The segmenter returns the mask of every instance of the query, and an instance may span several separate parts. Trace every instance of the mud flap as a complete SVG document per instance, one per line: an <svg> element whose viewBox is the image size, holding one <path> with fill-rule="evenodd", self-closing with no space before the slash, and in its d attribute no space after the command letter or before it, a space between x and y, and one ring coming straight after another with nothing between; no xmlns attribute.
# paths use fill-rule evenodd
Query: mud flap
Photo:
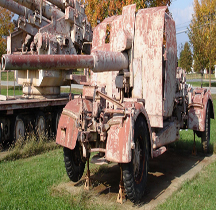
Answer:
<svg viewBox="0 0 216 210"><path fill-rule="evenodd" d="M131 160L131 150L134 149L134 140L133 142L134 134L134 124L137 118L141 113L147 122L150 141L151 151L152 158L153 157L152 140L152 135L150 123L147 113L144 107L141 103L135 102L134 103L134 110L129 116L129 113L125 119L125 117L121 119L115 120L115 118L113 118L114 125L111 126L108 132L107 142L106 147L106 159L109 161L121 163L129 163ZM129 102L131 103L125 103L125 107L129 106L133 103Z"/></svg>
<svg viewBox="0 0 216 210"><path fill-rule="evenodd" d="M78 98L74 99L67 103L67 104L63 110L60 118L58 126L56 139L56 143L60 145L68 148L72 150L75 148L76 142L78 137L78 133L79 133L78 129L80 125L80 119L82 111L82 109L86 109L87 110L92 111L92 103L89 101L84 99Z"/></svg>
<svg viewBox="0 0 216 210"><path fill-rule="evenodd" d="M129 116L125 121L124 119L123 125L120 123L116 125L112 125L108 132L107 142L106 147L106 159L109 161L121 163L127 163L131 161L131 141L132 137L131 130L131 120Z"/></svg>
<svg viewBox="0 0 216 210"><path fill-rule="evenodd" d="M205 126L206 108L209 100L210 104L210 117L214 119L214 115L213 104L210 92L207 91L207 89L200 88L196 88L193 93L191 102L188 107L188 128L193 130L196 131L205 131Z"/></svg>

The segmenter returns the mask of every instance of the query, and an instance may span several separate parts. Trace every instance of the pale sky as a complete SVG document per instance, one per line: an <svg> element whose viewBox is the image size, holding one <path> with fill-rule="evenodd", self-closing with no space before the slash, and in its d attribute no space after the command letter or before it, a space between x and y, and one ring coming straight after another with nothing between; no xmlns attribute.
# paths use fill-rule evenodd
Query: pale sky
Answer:
<svg viewBox="0 0 216 210"><path fill-rule="evenodd" d="M172 14L173 19L174 19L176 24L177 40L177 48L181 43L183 44L187 41L189 41L187 34L185 32L177 34L179 33L177 32L181 32L185 30L186 30L189 25L192 18L193 10L193 0L173 0L170 7L169 6L169 10Z"/></svg>

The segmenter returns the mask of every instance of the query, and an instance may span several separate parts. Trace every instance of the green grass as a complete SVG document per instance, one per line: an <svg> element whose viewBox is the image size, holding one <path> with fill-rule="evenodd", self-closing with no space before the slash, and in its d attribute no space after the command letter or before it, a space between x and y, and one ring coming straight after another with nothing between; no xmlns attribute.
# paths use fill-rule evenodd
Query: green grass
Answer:
<svg viewBox="0 0 216 210"><path fill-rule="evenodd" d="M173 143L169 146L177 150L192 150L193 146L193 143L194 135L192 130L181 130L180 133L180 140ZM216 120L212 119L211 118L210 127L211 125L210 134L210 152L212 152L216 153ZM201 138L195 136L196 140L196 145L197 151L201 153L202 151L202 149ZM212 95L213 102L214 108L214 112L216 109L216 95Z"/></svg>
<svg viewBox="0 0 216 210"><path fill-rule="evenodd" d="M18 86L16 86L15 89L15 95L22 95L23 94L22 89L22 87ZM7 93L7 87L3 86L1 88L1 94L0 92L1 95L5 95L6 97ZM14 87L9 87L8 90L8 94L9 96L13 96L14 94Z"/></svg>
<svg viewBox="0 0 216 210"><path fill-rule="evenodd" d="M186 80L191 79L201 79L202 75L201 77L201 74L195 73L193 74L186 74ZM209 74L205 74L204 76L203 74L203 79L208 79L209 78ZM211 74L211 79L215 79L215 74Z"/></svg>
<svg viewBox="0 0 216 210"><path fill-rule="evenodd" d="M0 165L1 169L0 174L0 209L70 209L109 209L110 207L106 207L102 205L96 204L94 203L94 199L89 194L84 191L76 195L72 195L68 193L64 190L59 190L57 187L59 184L69 182L69 179L66 174L63 159L63 153L61 148L46 153L25 159L22 159L14 161L1 162ZM115 207L111 208L114 209Z"/></svg>
<svg viewBox="0 0 216 210"><path fill-rule="evenodd" d="M190 84L195 87L201 87L201 83L202 82L188 82L186 83ZM203 86L202 87L209 87L209 82L203 82L202 84ZM211 82L211 87L216 87L216 82Z"/></svg>
<svg viewBox="0 0 216 210"><path fill-rule="evenodd" d="M14 81L14 71L8 71L8 81ZM3 81L7 81L7 72L5 71L3 72L1 72L1 80Z"/></svg>
<svg viewBox="0 0 216 210"><path fill-rule="evenodd" d="M186 209L216 209L216 200L215 202L216 194L216 184L215 180L216 174L216 161L208 166L203 170L191 181L186 182L179 190L175 193L164 203L156 208L157 210ZM193 144L193 132L194 131L190 130L186 131L180 131L180 140L170 145L170 146L179 151L187 150L192 152ZM216 154L216 121L211 119L210 150ZM196 146L198 153L202 154L202 150L201 139L196 136ZM214 106L214 110L216 110L216 95L212 95Z"/></svg>
<svg viewBox="0 0 216 210"><path fill-rule="evenodd" d="M62 190L56 190L57 185L70 181L66 174L63 159L62 148L47 152L43 154L31 157L30 156L38 153L37 149L35 149L35 144L31 148L30 146L25 150L30 151L22 157L28 157L28 158L11 161L7 161L18 158L6 159L0 162L0 209L105 209L116 208L116 206L110 206L108 207L94 203L94 198L93 198L84 192L82 192L77 195L72 195ZM216 184L215 180L216 174L216 162L214 162L197 175L194 180L186 182L181 189L169 198L164 204L160 205L157 209L216 209L216 204L215 200L216 194ZM175 149L191 150L193 143L193 131L180 131L181 139L173 145ZM216 132L215 128L216 124L215 120L211 120L211 143L216 144ZM201 151L200 139L196 136L198 151ZM23 151L25 147L21 141L17 148ZM90 166L96 174L99 169L91 164ZM214 108L216 111L216 95L212 95L214 102Z"/></svg>
<svg viewBox="0 0 216 210"><path fill-rule="evenodd" d="M49 138L47 134L44 134L44 133L38 136L34 133L30 133L32 134L28 134L26 138L19 138L15 143L10 146L8 153L4 157L0 158L0 162L3 161L11 161L23 158L31 157L32 156L43 153L48 151L53 150L60 147L55 143L55 138L50 137Z"/></svg>
<svg viewBox="0 0 216 210"><path fill-rule="evenodd" d="M63 163L62 150L59 149L45 154L36 156L31 158L19 160L11 162L1 162L0 185L0 209L68 209L76 207L76 209L81 209L77 204L73 204L73 199L68 197L70 195L62 196L52 196L52 186L61 183L59 182L67 181L65 174L64 164Z"/></svg>
<svg viewBox="0 0 216 210"><path fill-rule="evenodd" d="M216 174L216 161L208 166L203 170L191 181L189 181L184 184L183 185L180 190L179 190L175 193L164 203L156 208L158 210L162 210L185 209L189 210L190 209L197 209L204 210L202 209L211 210L215 210L216 208L216 200L215 202L216 194L216 184L215 180Z"/></svg>
<svg viewBox="0 0 216 210"><path fill-rule="evenodd" d="M71 93L76 94L81 94L83 92L82 89L74 88L72 88L71 91ZM61 87L61 93L69 93L70 92L70 88L67 88Z"/></svg>

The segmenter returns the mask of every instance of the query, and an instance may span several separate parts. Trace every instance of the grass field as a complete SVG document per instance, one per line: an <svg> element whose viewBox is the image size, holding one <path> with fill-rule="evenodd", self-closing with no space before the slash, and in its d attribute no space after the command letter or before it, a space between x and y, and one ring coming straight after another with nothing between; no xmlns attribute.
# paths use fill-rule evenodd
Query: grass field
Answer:
<svg viewBox="0 0 216 210"><path fill-rule="evenodd" d="M0 209L69 209L110 209L110 206L106 207L102 205L95 204L92 199L89 200L85 192L81 192L79 195L75 196L70 195L64 191L65 192L59 192L54 188L61 183L64 183L70 181L66 174L63 159L62 148L50 152L25 159L21 159L16 161L9 161L0 163L1 170L0 175ZM111 209L115 209L114 205Z"/></svg>
<svg viewBox="0 0 216 210"><path fill-rule="evenodd" d="M201 74L194 73L192 74L186 74L186 78L187 80L190 79L201 79L202 75L201 77ZM203 77L203 79L209 79L209 74L204 74ZM215 74L211 74L211 79L216 79L215 76Z"/></svg>
<svg viewBox="0 0 216 210"><path fill-rule="evenodd" d="M191 210L195 209L206 210L215 210L216 208L216 200L215 202L216 194L216 189L215 191L216 185L215 181L216 173L216 162L213 163L209 165L196 176L196 178L191 181L186 181L188 182L184 183L180 190L179 190L170 197L166 202L161 205L157 206L157 210L169 210L180 209Z"/></svg>
<svg viewBox="0 0 216 210"><path fill-rule="evenodd" d="M14 71L8 71L8 81L14 81ZM3 81L7 81L7 72L5 71L3 72L1 72L1 80Z"/></svg>
<svg viewBox="0 0 216 210"><path fill-rule="evenodd" d="M194 87L201 87L201 82L187 82L187 83L192 85ZM203 82L202 85L202 87L209 87L209 82ZM216 87L216 82L211 82L211 87Z"/></svg>
<svg viewBox="0 0 216 210"><path fill-rule="evenodd" d="M64 166L62 148L24 159L20 159L15 161L4 161L0 162L0 209L116 209L116 205L104 206L103 204L99 205L95 203L93 198L88 196L84 191L75 196L69 194L64 191L57 191L55 186L70 181L66 174ZM161 205L156 209L216 209L216 204L215 200L216 194L216 184L215 180L216 174L216 162L207 167L200 173L196 177L194 180L185 183L180 190L170 197L164 204ZM179 132L181 137L179 141L171 145L176 150L191 150L193 143L193 132L188 130ZM216 144L216 121L211 119L211 145ZM197 136L197 147L198 153L201 153L202 147ZM216 110L216 95L213 95L214 105L214 110ZM89 168L93 167L91 164Z"/></svg>
<svg viewBox="0 0 216 210"><path fill-rule="evenodd" d="M16 86L15 89L15 95L22 95L23 94L22 89L22 87ZM6 97L7 93L7 87L3 86L1 88L1 95L5 95ZM9 96L13 96L14 94L14 87L9 87L8 90L8 94Z"/></svg>
<svg viewBox="0 0 216 210"><path fill-rule="evenodd" d="M188 209L204 209L208 210L212 209L216 209L216 200L215 202L216 194L216 184L215 180L216 174L216 161L208 166L198 174L194 180L186 182L179 191L175 193L163 204L157 207L157 210ZM193 142L193 131L190 130L186 131L180 131L180 140L172 144L171 146L178 150L188 150L192 148ZM210 135L211 143L210 147L216 154L216 121L211 119L211 131ZM200 138L196 137L196 146L198 153L202 153L202 147ZM216 110L216 95L212 95L214 106L214 110Z"/></svg>

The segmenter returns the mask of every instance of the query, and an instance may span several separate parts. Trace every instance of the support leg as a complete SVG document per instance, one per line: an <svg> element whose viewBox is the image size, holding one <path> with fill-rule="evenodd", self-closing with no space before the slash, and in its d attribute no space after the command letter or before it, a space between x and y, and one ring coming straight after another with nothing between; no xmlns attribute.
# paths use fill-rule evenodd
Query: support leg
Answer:
<svg viewBox="0 0 216 210"><path fill-rule="evenodd" d="M117 196L117 203L123 204L123 203L125 200L125 194L124 189L123 178L122 167L120 163L120 168L121 174L119 186L119 192Z"/></svg>
<svg viewBox="0 0 216 210"><path fill-rule="evenodd" d="M196 144L195 139L195 132L193 130L194 136L194 142L193 146L192 155L196 156L197 154Z"/></svg>
<svg viewBox="0 0 216 210"><path fill-rule="evenodd" d="M90 178L89 162L89 158L87 158L87 172L85 184L84 189L86 190L90 190L90 189L92 186Z"/></svg>

